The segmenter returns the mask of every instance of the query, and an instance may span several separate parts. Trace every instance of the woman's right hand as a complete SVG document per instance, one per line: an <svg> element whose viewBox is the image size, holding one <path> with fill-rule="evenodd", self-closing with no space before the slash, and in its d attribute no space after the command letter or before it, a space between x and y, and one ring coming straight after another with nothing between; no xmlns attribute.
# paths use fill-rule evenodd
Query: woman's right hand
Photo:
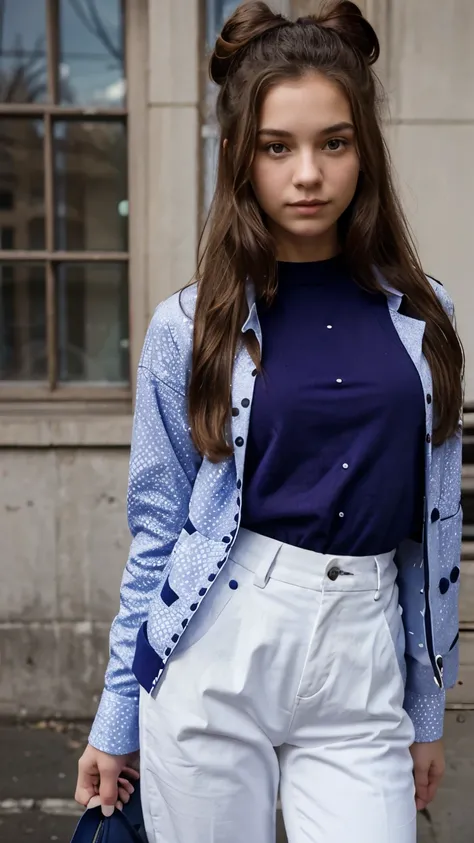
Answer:
<svg viewBox="0 0 474 843"><path fill-rule="evenodd" d="M78 776L75 796L75 800L85 807L94 807L99 803L102 808L102 813L106 816L110 816L116 807L121 810L129 800L134 788L130 780L135 781L140 777L137 769L139 760L139 751L134 752L127 755L113 755L103 752L88 744L78 763Z"/></svg>

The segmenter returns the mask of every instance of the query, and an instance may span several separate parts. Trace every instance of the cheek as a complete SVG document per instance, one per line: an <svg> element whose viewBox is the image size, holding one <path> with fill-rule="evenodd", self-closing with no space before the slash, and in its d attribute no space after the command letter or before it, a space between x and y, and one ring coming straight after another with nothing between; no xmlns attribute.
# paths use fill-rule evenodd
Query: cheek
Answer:
<svg viewBox="0 0 474 843"><path fill-rule="evenodd" d="M266 160L264 161L256 161L252 169L251 180L253 189L259 202L265 210L265 205L274 203L278 198L282 181L282 167L275 167L274 162Z"/></svg>
<svg viewBox="0 0 474 843"><path fill-rule="evenodd" d="M360 169L360 163L358 157L354 156L346 161L337 174L337 180L339 189L341 196L353 198L352 197L356 190Z"/></svg>

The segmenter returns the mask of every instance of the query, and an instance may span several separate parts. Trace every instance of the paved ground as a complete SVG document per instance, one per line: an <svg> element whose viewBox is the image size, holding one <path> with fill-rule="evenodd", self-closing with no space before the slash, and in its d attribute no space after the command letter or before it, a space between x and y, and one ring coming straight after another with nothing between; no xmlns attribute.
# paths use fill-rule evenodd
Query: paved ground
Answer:
<svg viewBox="0 0 474 843"><path fill-rule="evenodd" d="M3 754L0 768L0 843L48 843L52 841L69 842L80 811L73 801L73 795L77 761L88 732L88 724L41 723L26 725L0 724L0 746ZM419 843L474 843L474 712L448 712L446 724L446 738L448 769L443 787L427 818L421 815L419 825ZM281 816L279 811L279 829L276 843L286 843Z"/></svg>

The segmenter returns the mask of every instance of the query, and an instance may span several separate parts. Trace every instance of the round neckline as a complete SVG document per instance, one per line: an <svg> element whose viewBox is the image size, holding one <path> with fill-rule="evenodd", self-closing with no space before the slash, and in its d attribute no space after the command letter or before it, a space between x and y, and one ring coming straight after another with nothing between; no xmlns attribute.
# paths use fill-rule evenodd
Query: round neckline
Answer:
<svg viewBox="0 0 474 843"><path fill-rule="evenodd" d="M317 261L306 261L302 262L284 261L277 261L277 277L279 285L303 285L307 284L317 286L321 286L327 284L333 284L338 281L346 280L350 275L344 255L341 253L330 258Z"/></svg>

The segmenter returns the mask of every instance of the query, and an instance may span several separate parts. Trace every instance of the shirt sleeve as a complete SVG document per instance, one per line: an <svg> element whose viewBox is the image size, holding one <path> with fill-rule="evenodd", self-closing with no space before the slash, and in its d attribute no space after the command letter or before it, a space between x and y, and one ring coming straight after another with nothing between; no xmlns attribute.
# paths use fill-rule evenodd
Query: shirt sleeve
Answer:
<svg viewBox="0 0 474 843"><path fill-rule="evenodd" d="M138 726L139 686L132 670L137 634L142 623L147 620L150 602L160 586L166 564L188 515L190 497L201 459L192 442L188 425L187 400L183 390L179 389L181 377L176 368L182 364L173 345L170 332L152 322L138 371L136 405L133 428L127 501L129 526L132 536L130 552L121 583L119 611L112 624L110 635L110 657L105 677L105 686L88 741L98 749L111 754L126 754L139 748ZM168 376L165 383L144 363L149 361L151 346L162 372ZM156 343L151 335L158 330L160 334ZM175 370L177 374L173 386L169 382ZM156 352L156 344L164 346Z"/></svg>

